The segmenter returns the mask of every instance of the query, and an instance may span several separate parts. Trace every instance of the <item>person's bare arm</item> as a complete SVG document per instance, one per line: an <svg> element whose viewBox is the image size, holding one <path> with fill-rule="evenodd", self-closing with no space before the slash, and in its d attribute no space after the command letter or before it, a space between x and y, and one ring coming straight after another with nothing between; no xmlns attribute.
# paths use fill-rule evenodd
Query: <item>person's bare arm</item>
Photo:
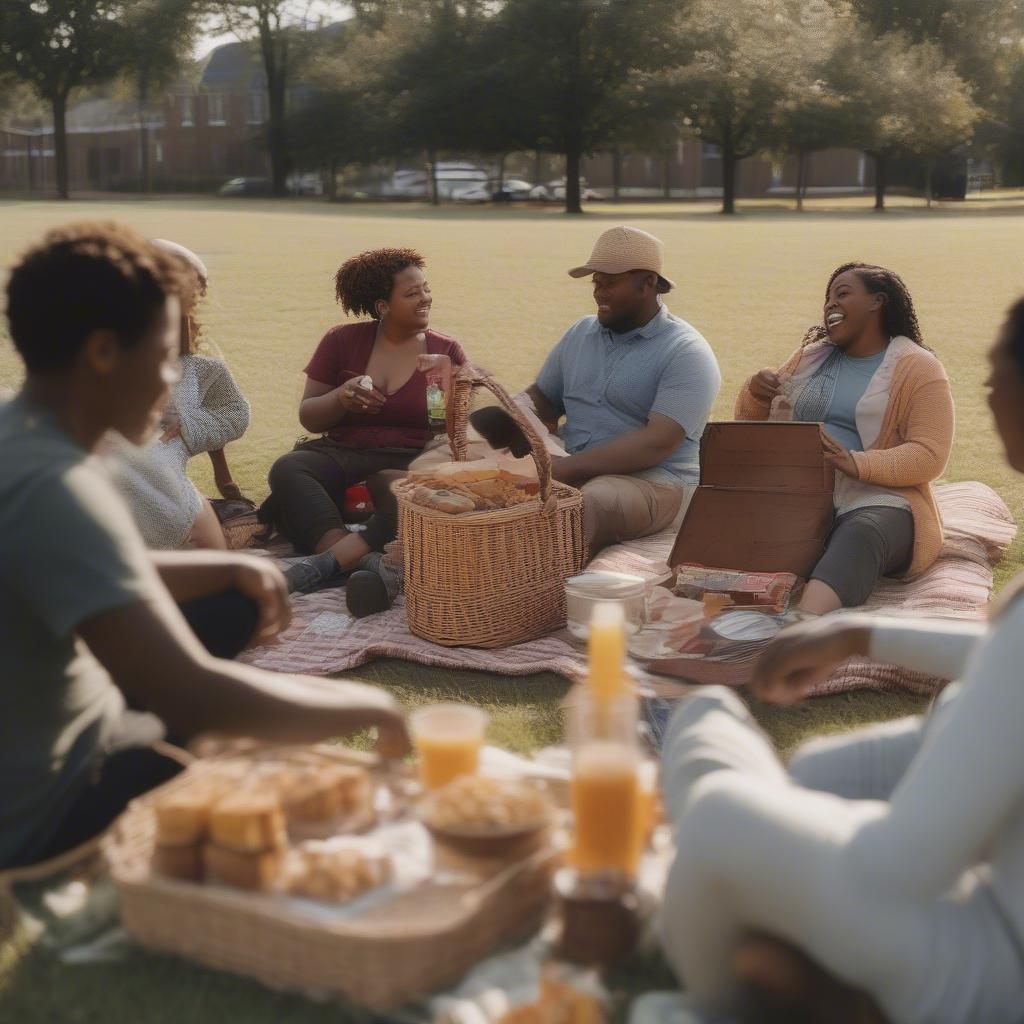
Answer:
<svg viewBox="0 0 1024 1024"><path fill-rule="evenodd" d="M268 641L287 627L292 619L286 583L280 570L268 559L242 553L217 551L151 551L151 558L166 588L178 604L232 589L237 590L254 601L259 609L259 620L253 641Z"/></svg>
<svg viewBox="0 0 1024 1024"><path fill-rule="evenodd" d="M536 383L529 385L525 392L532 402L537 416L548 428L551 433L556 433L558 424L561 414L543 393Z"/></svg>
<svg viewBox="0 0 1024 1024"><path fill-rule="evenodd" d="M660 413L651 413L647 425L606 443L569 456L552 461L552 474L558 480L576 486L581 486L591 479L600 475L637 473L657 466L676 450L685 438L685 429L674 420Z"/></svg>
<svg viewBox="0 0 1024 1024"><path fill-rule="evenodd" d="M384 403L385 397L378 389L366 390L359 386L360 377L354 378L337 387L307 378L299 410L299 421L304 428L315 433L323 433L343 422L345 418L354 413L377 413Z"/></svg>
<svg viewBox="0 0 1024 1024"><path fill-rule="evenodd" d="M173 734L188 738L207 731L284 743L317 741L374 727L379 729L378 749L386 756L403 756L409 748L403 717L392 697L378 688L339 680L325 681L273 673L214 658L203 649L172 602L163 598L150 602L137 602L99 614L81 623L77 631L132 705L157 714Z"/></svg>

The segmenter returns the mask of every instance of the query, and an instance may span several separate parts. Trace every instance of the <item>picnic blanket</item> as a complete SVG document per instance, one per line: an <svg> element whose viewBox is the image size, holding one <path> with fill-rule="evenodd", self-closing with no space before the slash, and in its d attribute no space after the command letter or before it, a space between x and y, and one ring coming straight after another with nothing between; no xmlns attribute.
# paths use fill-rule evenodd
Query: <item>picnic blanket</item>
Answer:
<svg viewBox="0 0 1024 1024"><path fill-rule="evenodd" d="M244 652L243 661L266 669L323 676L341 673L380 657L395 657L427 665L519 676L551 671L576 681L586 673L585 653L563 633L500 649L445 648L410 633L401 598L390 611L356 621L347 614L343 588L293 597L293 624L276 642ZM1005 503L986 484L970 482L937 486L935 493L946 533L942 555L931 568L909 580L882 580L865 607L875 612L979 619L985 615L993 584L992 570L1016 535L1016 524ZM818 692L833 693L863 688L887 691L899 689L926 695L936 692L942 681L892 666L880 665L857 659L844 664ZM667 532L605 549L589 566L655 578L664 573L675 531Z"/></svg>

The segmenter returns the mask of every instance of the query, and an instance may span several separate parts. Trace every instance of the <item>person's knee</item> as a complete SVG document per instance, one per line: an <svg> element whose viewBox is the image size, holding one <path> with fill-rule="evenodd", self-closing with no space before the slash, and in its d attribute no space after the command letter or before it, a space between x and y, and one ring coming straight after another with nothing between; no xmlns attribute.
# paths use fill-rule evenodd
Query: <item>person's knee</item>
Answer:
<svg viewBox="0 0 1024 1024"><path fill-rule="evenodd" d="M279 493L287 489L291 482L304 471L300 461L295 458L296 452L290 452L279 457L272 465L268 474L268 483L272 492Z"/></svg>
<svg viewBox="0 0 1024 1024"><path fill-rule="evenodd" d="M694 782L685 812L677 824L675 839L677 862L690 871L699 871L709 882L722 864L722 849L729 843L744 841L744 815L746 800L740 777L734 772L715 771Z"/></svg>
<svg viewBox="0 0 1024 1024"><path fill-rule="evenodd" d="M749 716L749 710L741 698L730 688L723 686L706 686L680 701L680 705L670 721L670 729L672 733L686 729L713 712L721 711L741 720L746 720Z"/></svg>

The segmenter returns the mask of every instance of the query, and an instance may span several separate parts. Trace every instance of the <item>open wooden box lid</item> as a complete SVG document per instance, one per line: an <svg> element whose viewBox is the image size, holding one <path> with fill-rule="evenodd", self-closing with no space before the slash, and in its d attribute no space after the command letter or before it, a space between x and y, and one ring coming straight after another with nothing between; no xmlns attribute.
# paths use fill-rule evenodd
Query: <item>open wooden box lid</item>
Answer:
<svg viewBox="0 0 1024 1024"><path fill-rule="evenodd" d="M700 485L705 486L751 488L786 491L832 491L834 484L834 468L825 461L822 444L822 429L819 423L760 421L727 421L709 423L701 440L700 465Z"/></svg>

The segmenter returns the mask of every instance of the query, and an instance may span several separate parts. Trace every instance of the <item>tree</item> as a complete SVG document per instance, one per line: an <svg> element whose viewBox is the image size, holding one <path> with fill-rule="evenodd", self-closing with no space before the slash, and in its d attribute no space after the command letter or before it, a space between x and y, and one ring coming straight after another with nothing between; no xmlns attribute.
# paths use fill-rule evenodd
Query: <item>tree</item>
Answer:
<svg viewBox="0 0 1024 1024"><path fill-rule="evenodd" d="M913 154L925 158L929 195L931 167L936 157L969 140L980 113L972 98L971 91L935 42L912 43L901 31L891 31L878 38L865 34L846 48L842 60L836 60L835 77L857 100L852 114L851 140L873 158L875 169L875 210L884 211L889 161L898 154Z"/></svg>
<svg viewBox="0 0 1024 1024"><path fill-rule="evenodd" d="M108 81L117 76L126 65L125 26L128 4L119 0L37 0L31 3L20 0L0 0L0 66L29 84L49 104L53 120L58 198L66 200L69 196L66 114L69 97L75 89Z"/></svg>
<svg viewBox="0 0 1024 1024"><path fill-rule="evenodd" d="M852 20L845 11L820 4L805 9L797 32L791 39L790 78L772 113L770 131L773 138L771 149L779 153L795 155L797 160L796 206L802 212L807 183L807 167L810 153L835 145L849 137L851 117L857 99L841 88L832 73L838 54L846 44Z"/></svg>
<svg viewBox="0 0 1024 1024"><path fill-rule="evenodd" d="M129 7L125 40L127 65L139 110L140 156L140 185L145 192L151 191L152 183L148 123L148 109L154 90L167 83L180 69L191 52L197 25L198 11L194 0L138 0Z"/></svg>
<svg viewBox="0 0 1024 1024"><path fill-rule="evenodd" d="M791 70L790 40L802 31L801 18L805 4L800 0L744 0L743 4L722 3L717 0L696 0L674 20L671 30L676 49L673 66L653 79L652 87L661 89L686 126L702 139L721 149L723 182L722 214L734 214L737 163L772 144L772 116L787 91Z"/></svg>
<svg viewBox="0 0 1024 1024"><path fill-rule="evenodd" d="M288 156L287 101L288 87L293 78L302 47L298 34L307 22L311 5L294 0L211 0L210 6L216 17L212 28L234 33L241 41L251 42L258 47L266 77L268 106L267 146L271 165L272 191L277 196L287 195Z"/></svg>
<svg viewBox="0 0 1024 1024"><path fill-rule="evenodd" d="M565 154L566 212L580 214L580 161L584 154L611 146L628 112L622 97L636 72L655 69L665 53L664 28L671 12L680 6L671 0L507 0L491 23L492 40L489 48L502 75L505 92L490 113L496 121L515 127L510 134L525 147Z"/></svg>

